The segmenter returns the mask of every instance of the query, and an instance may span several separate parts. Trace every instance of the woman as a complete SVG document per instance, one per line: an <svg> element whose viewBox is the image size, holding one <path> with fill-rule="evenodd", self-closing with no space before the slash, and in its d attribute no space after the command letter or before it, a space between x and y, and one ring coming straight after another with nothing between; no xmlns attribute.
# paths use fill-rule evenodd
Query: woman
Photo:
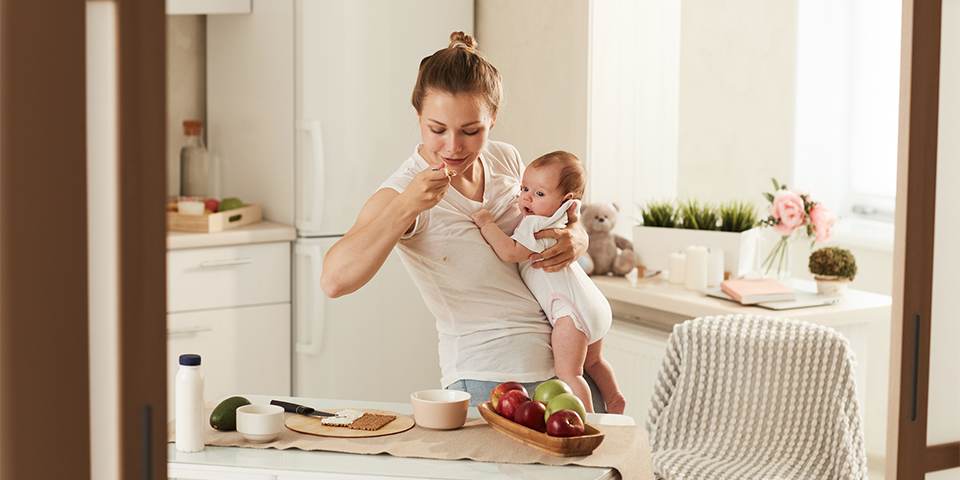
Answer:
<svg viewBox="0 0 960 480"><path fill-rule="evenodd" d="M553 361L550 343L551 328L537 302L521 280L516 264L501 262L485 241L469 216L483 207L492 213L498 226L511 233L521 218L515 204L523 169L517 150L508 144L487 140L496 120L502 95L500 74L475 48L474 39L462 32L452 33L450 46L422 60L412 99L418 117L423 143L364 205L354 226L326 253L320 285L331 298L351 293L366 284L376 273L395 246L431 312L437 317L442 386L470 392L472 406L487 399L494 386L505 381L525 382L529 388L553 376ZM572 210L567 228L540 232L540 238L557 238L558 244L530 258L547 271L556 271L572 263L586 251L588 238Z"/></svg>

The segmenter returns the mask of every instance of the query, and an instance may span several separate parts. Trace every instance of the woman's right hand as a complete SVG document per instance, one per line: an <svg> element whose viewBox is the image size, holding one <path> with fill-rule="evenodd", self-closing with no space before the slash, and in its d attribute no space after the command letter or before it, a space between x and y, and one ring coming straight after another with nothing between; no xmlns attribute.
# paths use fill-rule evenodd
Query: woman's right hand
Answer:
<svg viewBox="0 0 960 480"><path fill-rule="evenodd" d="M409 204L410 208L418 212L429 210L438 204L444 197L450 186L450 178L447 173L444 163L442 162L429 166L415 176L411 182L404 190L401 194Z"/></svg>

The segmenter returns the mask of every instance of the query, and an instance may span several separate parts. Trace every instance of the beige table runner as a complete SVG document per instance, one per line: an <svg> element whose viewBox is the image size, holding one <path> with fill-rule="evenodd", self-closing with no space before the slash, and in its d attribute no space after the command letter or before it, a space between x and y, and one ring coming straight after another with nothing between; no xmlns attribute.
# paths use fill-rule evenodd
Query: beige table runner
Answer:
<svg viewBox="0 0 960 480"><path fill-rule="evenodd" d="M606 438L591 455L578 457L555 457L519 443L495 431L481 418L468 418L464 428L447 431L432 430L416 426L405 432L387 436L363 438L345 438L323 437L299 433L286 428L275 441L267 443L250 443L237 432L221 432L206 425L205 445L262 449L272 448L280 450L294 448L309 451L313 450L360 454L388 454L392 456L449 460L468 459L481 462L524 464L567 465L573 464L582 466L615 468L625 480L640 479L654 479L646 432L638 426L601 426ZM175 442L175 422L170 422L168 430L168 442ZM207 409L207 417L212 411L212 407ZM285 418L292 414L284 413Z"/></svg>

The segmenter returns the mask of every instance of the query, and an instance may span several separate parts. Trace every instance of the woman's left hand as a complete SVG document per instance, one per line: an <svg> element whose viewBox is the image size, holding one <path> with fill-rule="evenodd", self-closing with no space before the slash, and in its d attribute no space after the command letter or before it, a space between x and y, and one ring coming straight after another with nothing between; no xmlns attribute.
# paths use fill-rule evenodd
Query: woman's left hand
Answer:
<svg viewBox="0 0 960 480"><path fill-rule="evenodd" d="M547 238L554 238L558 243L538 254L532 253L529 258L533 263L533 268L542 268L548 272L556 272L570 265L582 256L586 252L589 242L588 235L579 223L575 204L567 212L568 222L567 226L561 229L550 229L537 232L534 237L538 239Z"/></svg>

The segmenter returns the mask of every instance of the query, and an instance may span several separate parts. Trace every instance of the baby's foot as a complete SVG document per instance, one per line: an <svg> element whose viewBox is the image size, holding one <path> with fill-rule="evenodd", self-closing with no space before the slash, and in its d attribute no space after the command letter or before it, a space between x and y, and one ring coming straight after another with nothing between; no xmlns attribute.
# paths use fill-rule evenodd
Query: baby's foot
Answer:
<svg viewBox="0 0 960 480"><path fill-rule="evenodd" d="M623 414L625 410L626 402L624 397L621 392L617 392L609 399L604 398L604 402L606 406L607 413L618 414Z"/></svg>

